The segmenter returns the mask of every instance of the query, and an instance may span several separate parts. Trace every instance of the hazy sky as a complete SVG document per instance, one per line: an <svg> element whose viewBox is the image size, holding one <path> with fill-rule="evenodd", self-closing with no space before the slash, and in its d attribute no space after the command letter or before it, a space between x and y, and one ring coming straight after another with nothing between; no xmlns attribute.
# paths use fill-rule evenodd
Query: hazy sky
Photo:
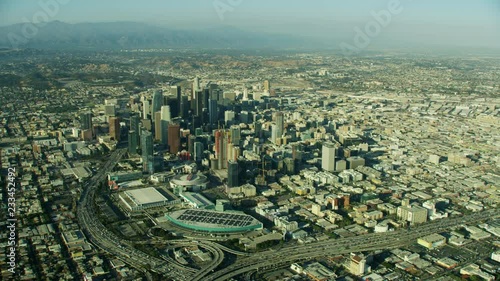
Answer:
<svg viewBox="0 0 500 281"><path fill-rule="evenodd" d="M346 38L354 37L354 28L358 27L362 28L373 19L371 12L387 9L388 3L398 0L145 0L141 1L135 0L0 0L0 25L31 21L36 11L43 11L39 3L57 1L65 3L60 5L59 10L50 20L58 20L71 23L114 21L134 21L152 23L177 28L203 28L208 26L227 25L254 31L275 32L307 36L328 38L332 33L344 34ZM389 25L382 30L379 41L397 36L402 40L446 41L456 44L462 43L483 46L500 45L500 0L399 0L400 4L403 9L401 13L394 15ZM214 6L231 8L224 12L218 12ZM231 3L237 3L231 7Z"/></svg>

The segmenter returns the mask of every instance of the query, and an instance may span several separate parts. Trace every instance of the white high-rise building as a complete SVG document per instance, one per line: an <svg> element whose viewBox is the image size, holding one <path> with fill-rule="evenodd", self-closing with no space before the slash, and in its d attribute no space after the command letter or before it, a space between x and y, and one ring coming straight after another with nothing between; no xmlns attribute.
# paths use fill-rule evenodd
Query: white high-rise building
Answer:
<svg viewBox="0 0 500 281"><path fill-rule="evenodd" d="M171 115L170 106L166 105L168 106L162 106L161 109L161 120L167 121L170 122L171 120Z"/></svg>
<svg viewBox="0 0 500 281"><path fill-rule="evenodd" d="M248 100L248 89L245 88L243 92L243 99L244 101Z"/></svg>
<svg viewBox="0 0 500 281"><path fill-rule="evenodd" d="M200 79L199 77L196 77L193 82L193 92L195 92L201 90L201 86Z"/></svg>
<svg viewBox="0 0 500 281"><path fill-rule="evenodd" d="M148 115L149 115L151 111L150 106L150 104L148 100L143 100L143 114L142 119L148 119Z"/></svg>
<svg viewBox="0 0 500 281"><path fill-rule="evenodd" d="M331 143L324 143L322 149L322 169L329 172L334 172L335 170L335 159L337 151L337 148L335 144Z"/></svg>

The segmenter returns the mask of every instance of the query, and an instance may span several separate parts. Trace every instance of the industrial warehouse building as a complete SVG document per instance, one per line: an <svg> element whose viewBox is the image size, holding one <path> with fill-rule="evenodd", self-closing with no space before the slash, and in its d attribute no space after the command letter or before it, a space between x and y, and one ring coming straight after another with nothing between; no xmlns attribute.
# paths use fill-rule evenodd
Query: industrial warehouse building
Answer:
<svg viewBox="0 0 500 281"><path fill-rule="evenodd" d="M443 246L446 244L446 239L444 236L437 234L432 234L418 239L417 242L424 247L425 247L430 250Z"/></svg>
<svg viewBox="0 0 500 281"><path fill-rule="evenodd" d="M166 218L172 223L178 226L196 231L200 231L216 233L231 233L244 232L261 229L263 228L263 224L251 216L238 212L221 212L212 210L194 209L184 210L176 211L166 215Z"/></svg>
<svg viewBox="0 0 500 281"><path fill-rule="evenodd" d="M159 192L156 188L150 187L151 188L146 188L126 191L118 195L122 201L130 210L135 211L164 206L170 203L168 199Z"/></svg>

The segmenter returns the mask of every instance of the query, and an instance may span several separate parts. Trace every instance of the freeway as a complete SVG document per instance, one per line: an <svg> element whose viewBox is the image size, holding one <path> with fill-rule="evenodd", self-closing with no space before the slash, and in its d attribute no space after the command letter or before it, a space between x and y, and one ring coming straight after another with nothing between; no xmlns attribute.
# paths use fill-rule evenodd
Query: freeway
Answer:
<svg viewBox="0 0 500 281"><path fill-rule="evenodd" d="M153 241L149 240L147 241L136 242L135 244L150 245L166 245L164 244L172 245L176 247L184 247L197 246L203 248L207 250L211 253L213 257L212 261L198 272L192 268L185 266L181 265L170 257L164 257L170 262L177 265L180 269L184 269L184 272L195 273L191 280L200 280L208 273L215 269L223 262L224 258L224 254L220 248L225 248L218 244L208 241L198 241L176 240L165 241L159 240Z"/></svg>
<svg viewBox="0 0 500 281"><path fill-rule="evenodd" d="M464 224L476 223L482 220L496 219L500 216L498 209L493 209L465 216L451 218L433 221L422 225L416 226L409 230L405 229L387 233L377 233L348 238L322 241L304 245L284 247L278 252L270 251L266 251L240 260L236 263L212 274L203 276L203 280L226 280L244 273L261 268L266 268L298 261L308 259L331 255L343 254L353 252L379 250L395 248L410 244L415 243L416 239L437 232L442 232L454 227ZM201 279L200 273L196 277Z"/></svg>
<svg viewBox="0 0 500 281"><path fill-rule="evenodd" d="M118 149L112 153L108 160L103 166L84 186L77 209L77 217L80 225L87 238L93 245L145 273L151 271L162 275L172 277L178 280L190 280L190 276L182 272L182 268L176 268L176 264L168 264L161 259L150 256L145 253L134 248L132 244L128 241L122 240L107 230L97 217L94 204L95 194L98 185L105 180L107 172L111 171L118 161L122 158L126 151L125 149Z"/></svg>
<svg viewBox="0 0 500 281"><path fill-rule="evenodd" d="M77 210L77 217L81 227L88 240L97 247L132 266L146 273L150 271L179 280L226 280L232 277L262 268L268 268L323 256L362 251L367 251L396 248L407 244L414 243L417 238L433 233L444 231L462 224L468 224L484 220L499 218L498 209L489 210L471 215L434 221L422 225L387 233L377 233L348 238L330 240L297 246L286 246L277 251L267 251L252 255L246 254L232 250L215 243L203 241L199 245L210 251L214 257L211 263L199 271L195 272L177 263L167 263L161 259L150 256L134 248L133 242L120 239L110 232L106 228L97 218L94 202L96 188L100 182L104 181L107 172L111 170L124 154L126 150L116 150L100 170L84 186ZM241 259L236 263L211 274L224 260L223 250L237 255L248 256Z"/></svg>
<svg viewBox="0 0 500 281"><path fill-rule="evenodd" d="M222 251L219 247L220 245L214 243L208 242L202 242L203 247L207 249L211 252L214 257L211 263L200 271L195 275L194 276L192 280L195 281L203 280L204 276L214 270L222 263L224 259L224 255Z"/></svg>

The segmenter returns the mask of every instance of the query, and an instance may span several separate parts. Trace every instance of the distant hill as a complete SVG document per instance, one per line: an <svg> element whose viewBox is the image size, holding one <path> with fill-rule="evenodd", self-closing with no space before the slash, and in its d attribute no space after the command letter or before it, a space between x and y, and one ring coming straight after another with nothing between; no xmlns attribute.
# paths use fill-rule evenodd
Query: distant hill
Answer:
<svg viewBox="0 0 500 281"><path fill-rule="evenodd" d="M245 31L230 27L221 27L202 30L181 30L146 24L133 22L89 23L70 24L58 21L52 21L37 29L36 36L28 39L23 35L23 24L18 24L0 27L0 48L28 48L51 49L68 49L72 48L85 49L125 49L148 48L278 48L300 48L304 46L305 40L286 35L259 34Z"/></svg>

